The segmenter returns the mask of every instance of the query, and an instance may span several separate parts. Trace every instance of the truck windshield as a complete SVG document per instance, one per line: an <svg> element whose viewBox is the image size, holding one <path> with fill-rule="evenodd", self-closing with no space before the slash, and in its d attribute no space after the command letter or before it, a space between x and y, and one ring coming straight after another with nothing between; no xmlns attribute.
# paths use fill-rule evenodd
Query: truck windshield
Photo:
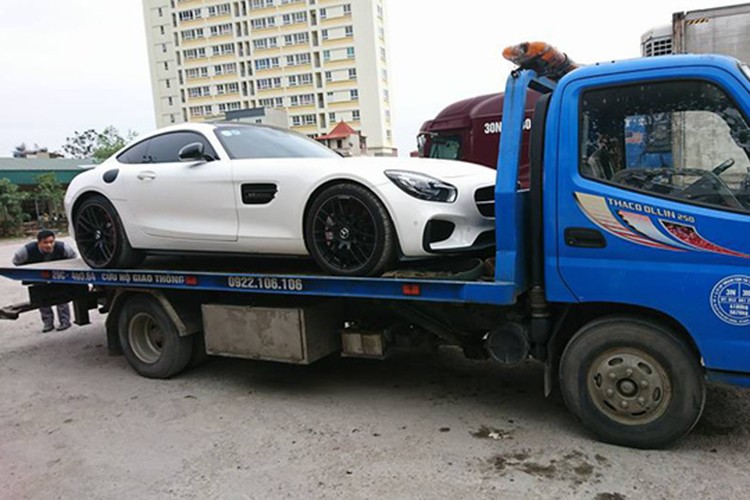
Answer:
<svg viewBox="0 0 750 500"><path fill-rule="evenodd" d="M677 199L681 201L746 212L750 212L750 127L740 110L722 89L711 83L699 81L652 82L652 83L589 91L584 94L582 107L580 172L583 176L661 197Z"/></svg>
<svg viewBox="0 0 750 500"><path fill-rule="evenodd" d="M460 138L457 136L438 136L436 135L431 137L431 143L429 153L429 158L434 158L458 160L460 153Z"/></svg>
<svg viewBox="0 0 750 500"><path fill-rule="evenodd" d="M215 134L224 147L231 159L292 158L341 158L337 153L311 139L297 133L267 126L245 125L220 125L215 130Z"/></svg>

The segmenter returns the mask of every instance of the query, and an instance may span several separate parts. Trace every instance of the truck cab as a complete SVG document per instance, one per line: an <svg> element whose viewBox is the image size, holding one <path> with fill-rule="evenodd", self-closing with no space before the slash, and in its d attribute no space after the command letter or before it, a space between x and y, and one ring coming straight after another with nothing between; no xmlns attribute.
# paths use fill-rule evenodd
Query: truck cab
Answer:
<svg viewBox="0 0 750 500"><path fill-rule="evenodd" d="M496 93L473 97L456 102L446 107L433 119L425 122L420 129L417 139L419 157L448 159L472 162L494 168L497 164L497 158L502 125L503 93ZM523 158L519 166L520 170L518 178L519 185L524 188L528 187L529 167L528 144L534 106L539 95L533 91L528 94L525 112L524 129L522 150Z"/></svg>
<svg viewBox="0 0 750 500"><path fill-rule="evenodd" d="M525 284L517 293L529 293L532 311L531 338L541 339L545 327L552 335L565 330L560 373L566 404L586 425L616 443L630 443L667 430L658 422L670 413L672 428L690 429L702 410L701 378L747 384L750 343L750 121L750 69L735 59L722 56L681 55L592 65L570 72L555 84L528 70L516 71L508 78L500 158L504 160L496 191L498 226L515 230L498 230L498 278ZM518 162L526 95L530 87L545 89L537 104L532 127L530 192L515 190L513 162ZM661 163L644 153L650 148L663 154ZM545 312L560 323L543 327ZM698 375L687 366L700 363L703 368ZM567 322L577 323L573 328L560 326ZM692 416L680 422L679 414ZM692 364L676 361L693 358ZM546 345L553 351L555 340Z"/></svg>

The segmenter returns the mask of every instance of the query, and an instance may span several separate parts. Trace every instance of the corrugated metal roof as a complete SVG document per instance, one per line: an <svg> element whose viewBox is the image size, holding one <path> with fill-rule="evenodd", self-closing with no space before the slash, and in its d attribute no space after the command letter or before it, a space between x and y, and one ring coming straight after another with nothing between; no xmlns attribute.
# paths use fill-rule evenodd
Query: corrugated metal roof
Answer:
<svg viewBox="0 0 750 500"><path fill-rule="evenodd" d="M76 171L89 168L95 164L92 159L63 159L57 158L53 159L45 158L0 158L0 171Z"/></svg>

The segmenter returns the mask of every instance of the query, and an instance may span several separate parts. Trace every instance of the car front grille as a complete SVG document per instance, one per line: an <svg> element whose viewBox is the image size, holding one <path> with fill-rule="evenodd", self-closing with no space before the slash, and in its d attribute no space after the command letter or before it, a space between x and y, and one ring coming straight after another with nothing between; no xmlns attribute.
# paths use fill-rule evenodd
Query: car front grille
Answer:
<svg viewBox="0 0 750 500"><path fill-rule="evenodd" d="M487 187L480 188L475 191L474 197L477 208L481 215L488 218L494 218L495 214L494 186L485 186Z"/></svg>

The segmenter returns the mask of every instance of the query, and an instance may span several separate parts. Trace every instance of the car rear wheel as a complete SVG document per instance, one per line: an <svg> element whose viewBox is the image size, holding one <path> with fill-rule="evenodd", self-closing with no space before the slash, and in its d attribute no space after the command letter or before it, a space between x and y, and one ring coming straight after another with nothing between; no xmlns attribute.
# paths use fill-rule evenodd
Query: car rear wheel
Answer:
<svg viewBox="0 0 750 500"><path fill-rule="evenodd" d="M310 254L319 266L330 274L346 276L380 276L395 258L397 249L395 230L388 214L381 201L372 193L362 186L351 183L341 183L329 187L316 196L308 210L304 226L305 238Z"/></svg>
<svg viewBox="0 0 750 500"><path fill-rule="evenodd" d="M73 217L76 244L84 261L92 268L124 268L136 265L143 259L142 253L135 251L130 245L119 217L113 205L104 196L96 195L85 199L77 209Z"/></svg>

